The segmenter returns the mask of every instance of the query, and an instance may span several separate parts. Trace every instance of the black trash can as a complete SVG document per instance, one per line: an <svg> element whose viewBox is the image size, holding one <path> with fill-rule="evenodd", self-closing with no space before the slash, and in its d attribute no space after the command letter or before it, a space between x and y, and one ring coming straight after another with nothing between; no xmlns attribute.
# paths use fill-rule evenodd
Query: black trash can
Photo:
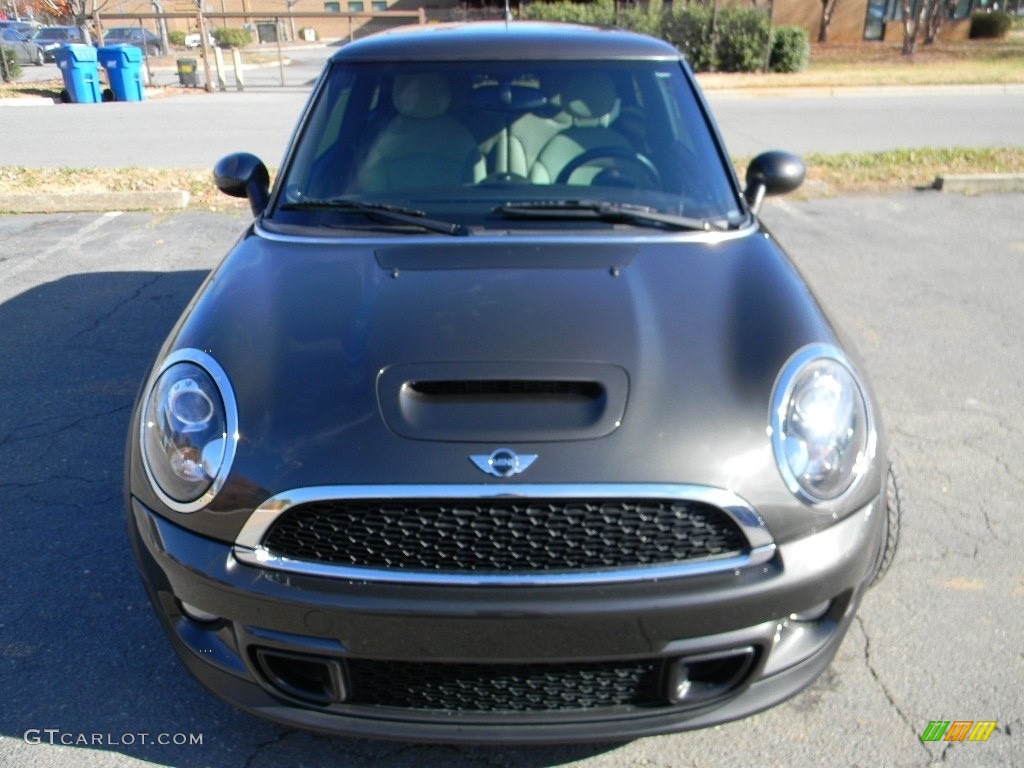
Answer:
<svg viewBox="0 0 1024 768"><path fill-rule="evenodd" d="M177 59L177 72L179 80L179 84L183 86L194 87L199 87L197 72L197 60L193 58L184 58L182 59Z"/></svg>

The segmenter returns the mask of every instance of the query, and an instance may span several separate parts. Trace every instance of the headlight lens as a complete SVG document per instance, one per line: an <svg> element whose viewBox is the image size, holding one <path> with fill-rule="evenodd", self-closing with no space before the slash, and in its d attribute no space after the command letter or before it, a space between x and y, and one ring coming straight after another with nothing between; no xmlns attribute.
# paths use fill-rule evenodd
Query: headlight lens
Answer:
<svg viewBox="0 0 1024 768"><path fill-rule="evenodd" d="M196 350L181 350L165 361L149 390L141 422L141 443L145 468L153 488L166 504L177 511L192 512L208 504L222 485L233 456L236 429L234 403L226 376L208 354Z"/></svg>
<svg viewBox="0 0 1024 768"><path fill-rule="evenodd" d="M850 490L867 468L873 455L875 438L865 397L862 389L846 359L837 349L826 345L813 345L798 352L785 367L776 385L771 416L772 438L779 469L790 490L799 497L812 504L834 501Z"/></svg>

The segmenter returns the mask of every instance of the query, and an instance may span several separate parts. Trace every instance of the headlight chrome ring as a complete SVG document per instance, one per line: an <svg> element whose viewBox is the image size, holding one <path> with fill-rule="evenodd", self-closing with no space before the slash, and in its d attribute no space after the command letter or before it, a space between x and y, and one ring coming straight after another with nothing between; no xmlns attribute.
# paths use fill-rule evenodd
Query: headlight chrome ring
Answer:
<svg viewBox="0 0 1024 768"><path fill-rule="evenodd" d="M237 406L228 377L212 356L202 350L186 348L175 351L165 359L150 377L142 403L139 431L139 445L146 474L152 488L163 503L175 511L189 513L206 507L222 488L233 461L238 435Z"/></svg>
<svg viewBox="0 0 1024 768"><path fill-rule="evenodd" d="M870 467L876 452L877 437L869 404L862 385L846 356L835 345L813 344L799 349L784 366L776 382L771 402L770 429L775 459L785 484L794 495L810 505L827 511L852 491Z"/></svg>

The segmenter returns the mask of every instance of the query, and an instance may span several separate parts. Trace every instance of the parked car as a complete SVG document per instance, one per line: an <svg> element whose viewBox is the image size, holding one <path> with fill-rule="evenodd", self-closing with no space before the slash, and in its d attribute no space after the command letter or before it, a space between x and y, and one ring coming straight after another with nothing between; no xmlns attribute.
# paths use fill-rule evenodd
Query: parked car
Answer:
<svg viewBox="0 0 1024 768"><path fill-rule="evenodd" d="M80 29L73 26L47 26L38 30L32 40L43 50L45 61L51 62L55 60L54 50L61 46L71 44L83 44L85 40Z"/></svg>
<svg viewBox="0 0 1024 768"><path fill-rule="evenodd" d="M43 50L35 43L23 34L15 29L11 28L2 28L0 32L0 38L3 48L12 52L16 60L22 64L34 64L38 66L43 65L45 59Z"/></svg>
<svg viewBox="0 0 1024 768"><path fill-rule="evenodd" d="M867 589L889 567L897 542L900 495L879 413L861 361L757 215L764 197L794 190L805 176L799 158L775 151L753 159L741 186L687 62L670 44L633 33L515 21L394 30L348 44L333 55L313 92L272 189L265 164L245 152L228 156L213 171L220 190L249 200L255 220L199 290L157 354L132 414L126 458L126 515L139 570L160 622L185 666L207 687L244 710L293 726L355 736L488 743L614 740L707 726L744 717L792 697L828 668Z"/></svg>
<svg viewBox="0 0 1024 768"><path fill-rule="evenodd" d="M188 49L195 49L200 47L201 43L201 35L198 33L190 33L184 37L184 46ZM216 46L216 40L211 34L207 34L207 44L208 48L212 48Z"/></svg>
<svg viewBox="0 0 1024 768"><path fill-rule="evenodd" d="M36 32L40 27L39 23L16 20L5 19L0 21L0 29L13 29L21 33L31 39Z"/></svg>
<svg viewBox="0 0 1024 768"><path fill-rule="evenodd" d="M152 32L140 27L116 27L106 31L103 36L103 46L132 45L143 50L146 55L153 56L158 56L162 54L163 48L160 38Z"/></svg>

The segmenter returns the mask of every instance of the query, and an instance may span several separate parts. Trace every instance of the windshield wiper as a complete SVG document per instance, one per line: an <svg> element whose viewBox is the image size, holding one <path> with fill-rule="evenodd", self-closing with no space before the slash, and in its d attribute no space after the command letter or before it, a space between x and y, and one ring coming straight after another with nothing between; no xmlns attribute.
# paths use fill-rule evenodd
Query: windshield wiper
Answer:
<svg viewBox="0 0 1024 768"><path fill-rule="evenodd" d="M601 221L660 226L681 230L706 231L722 231L727 228L719 223L708 220L663 213L649 207L624 203L590 200L550 200L546 201L510 202L493 209L494 213L513 218L550 219L595 219Z"/></svg>
<svg viewBox="0 0 1024 768"><path fill-rule="evenodd" d="M281 206L281 210L336 210L363 214L370 218L386 222L410 225L430 231L453 236L466 236L471 234L470 228L465 225L428 218L424 211L382 203L367 203L339 198L337 199L309 199L286 203Z"/></svg>

